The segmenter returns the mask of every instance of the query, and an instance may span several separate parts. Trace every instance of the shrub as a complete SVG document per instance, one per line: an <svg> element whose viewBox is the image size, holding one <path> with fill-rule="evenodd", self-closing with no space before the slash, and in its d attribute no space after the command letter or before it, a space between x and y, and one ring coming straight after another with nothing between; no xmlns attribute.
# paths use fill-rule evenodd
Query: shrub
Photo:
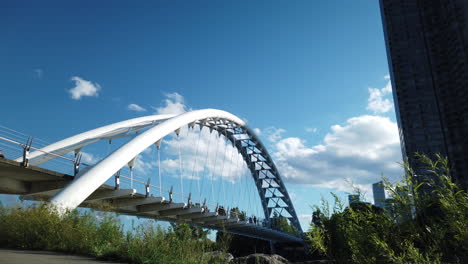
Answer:
<svg viewBox="0 0 468 264"><path fill-rule="evenodd" d="M449 169L447 160L437 155L434 161L423 155L417 155L422 165L417 171L424 173L417 174L405 164L405 175L399 182L391 183L387 178L382 179L384 186L390 193L393 201L386 210L364 203L354 204L346 208L336 195L333 213L329 213L328 205L324 200L321 207L315 207L311 229L308 236L312 249L341 263L441 263L442 260L457 263L467 262L468 242L468 193L452 182L449 176Z"/></svg>

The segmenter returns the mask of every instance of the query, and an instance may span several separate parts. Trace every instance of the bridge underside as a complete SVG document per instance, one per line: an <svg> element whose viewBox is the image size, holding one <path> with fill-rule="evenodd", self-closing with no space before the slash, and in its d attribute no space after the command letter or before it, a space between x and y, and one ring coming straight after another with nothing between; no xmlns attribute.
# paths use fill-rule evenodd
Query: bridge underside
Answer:
<svg viewBox="0 0 468 264"><path fill-rule="evenodd" d="M92 208L104 211L110 211L132 216L181 223L185 223L198 226L265 240L287 242L295 242L302 243L303 239L287 234L231 217L218 215L214 212L210 212L204 208L189 206L183 203L170 202L164 197L147 197L143 194L138 193L133 189L116 189L112 186L102 185L83 202L79 207ZM73 176L59 173L32 166L25 168L15 161L0 159L0 193L21 195L21 199L26 200L47 201L73 180Z"/></svg>

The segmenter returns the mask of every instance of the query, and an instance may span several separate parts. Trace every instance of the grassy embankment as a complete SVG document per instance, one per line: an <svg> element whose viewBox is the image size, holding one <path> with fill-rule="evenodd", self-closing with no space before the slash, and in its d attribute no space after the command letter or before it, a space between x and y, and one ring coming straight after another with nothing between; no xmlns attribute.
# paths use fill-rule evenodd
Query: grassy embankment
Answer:
<svg viewBox="0 0 468 264"><path fill-rule="evenodd" d="M0 247L56 251L136 263L209 263L223 263L203 256L205 252L219 250L219 245L198 234L195 230L186 225L181 225L164 229L151 224L139 226L128 232L124 232L121 224L114 214L107 213L70 211L64 215L60 215L43 204L26 207L14 208L7 208L0 205Z"/></svg>

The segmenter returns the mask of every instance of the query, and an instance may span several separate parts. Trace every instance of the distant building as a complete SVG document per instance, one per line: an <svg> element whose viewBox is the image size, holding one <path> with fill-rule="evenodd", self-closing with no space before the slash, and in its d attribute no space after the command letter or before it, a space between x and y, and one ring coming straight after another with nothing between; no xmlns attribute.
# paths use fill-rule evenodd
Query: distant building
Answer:
<svg viewBox="0 0 468 264"><path fill-rule="evenodd" d="M391 197L384 200L382 208L384 209L386 213L395 218L396 222L403 222L412 219L415 212L414 210L414 206L411 193L407 186L400 186L395 190L396 194Z"/></svg>
<svg viewBox="0 0 468 264"><path fill-rule="evenodd" d="M380 0L381 11L391 79L403 156L409 160L411 166L415 169L420 166L414 158L414 152L424 153L431 155L438 153L448 157L450 164L452 177L466 188L468 187L468 0ZM415 171L423 176L427 171Z"/></svg>
<svg viewBox="0 0 468 264"><path fill-rule="evenodd" d="M373 191L374 205L378 207L383 208L385 204L385 199L386 199L385 195L385 191L382 180L378 182L373 184L372 187Z"/></svg>
<svg viewBox="0 0 468 264"><path fill-rule="evenodd" d="M359 203L360 201L360 196L358 195L348 195L348 199L349 205L356 203Z"/></svg>

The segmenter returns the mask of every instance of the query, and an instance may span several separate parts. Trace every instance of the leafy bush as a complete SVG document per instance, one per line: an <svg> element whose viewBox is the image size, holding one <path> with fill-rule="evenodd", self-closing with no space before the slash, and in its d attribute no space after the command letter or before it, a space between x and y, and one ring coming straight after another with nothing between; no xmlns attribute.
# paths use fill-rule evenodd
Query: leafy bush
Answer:
<svg viewBox="0 0 468 264"><path fill-rule="evenodd" d="M127 261L133 263L213 263L217 262L203 256L205 252L216 249L216 245L206 238L207 232L202 230L195 229L187 225L175 225L165 230L158 226L154 227L151 223L137 227L133 231L124 233L121 224L113 214L106 213L70 211L61 215L42 204L28 207L6 208L0 205L0 247L6 247L28 249L51 250L91 256L102 258Z"/></svg>
<svg viewBox="0 0 468 264"><path fill-rule="evenodd" d="M383 177L383 185L393 198L385 210L366 203L357 203L345 208L342 201L334 194L335 200L332 214L327 203L323 199L321 207L315 207L311 229L308 236L312 249L341 263L439 263L446 261L457 263L467 263L468 241L468 193L452 182L449 173L448 161L437 154L435 162L424 155L418 155L421 166L416 173L405 163L405 175L399 182L393 183Z"/></svg>

